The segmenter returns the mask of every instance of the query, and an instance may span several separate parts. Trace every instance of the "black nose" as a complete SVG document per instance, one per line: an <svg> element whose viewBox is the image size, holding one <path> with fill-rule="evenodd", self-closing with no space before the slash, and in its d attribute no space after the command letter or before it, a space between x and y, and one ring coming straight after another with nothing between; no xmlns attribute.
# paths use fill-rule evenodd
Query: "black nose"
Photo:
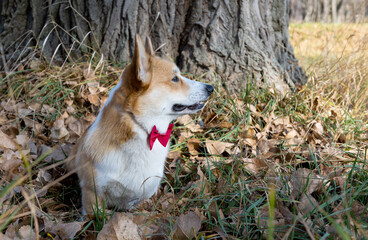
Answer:
<svg viewBox="0 0 368 240"><path fill-rule="evenodd" d="M207 83L205 87L209 96L210 95L213 93L214 87L208 84Z"/></svg>

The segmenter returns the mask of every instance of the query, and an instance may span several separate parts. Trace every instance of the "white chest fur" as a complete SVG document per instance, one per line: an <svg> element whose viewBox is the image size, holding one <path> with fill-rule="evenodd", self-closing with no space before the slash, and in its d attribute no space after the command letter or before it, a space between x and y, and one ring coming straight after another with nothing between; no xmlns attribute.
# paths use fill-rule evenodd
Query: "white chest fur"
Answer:
<svg viewBox="0 0 368 240"><path fill-rule="evenodd" d="M123 144L119 150L114 150L106 154L103 158L101 162L95 164L96 174L95 179L98 193L106 199L110 205L119 205L123 208L128 208L135 203L148 198L155 194L159 186L163 176L164 166L168 151L169 146L164 147L156 140L152 150L150 150L146 140L142 139L138 134L134 138Z"/></svg>

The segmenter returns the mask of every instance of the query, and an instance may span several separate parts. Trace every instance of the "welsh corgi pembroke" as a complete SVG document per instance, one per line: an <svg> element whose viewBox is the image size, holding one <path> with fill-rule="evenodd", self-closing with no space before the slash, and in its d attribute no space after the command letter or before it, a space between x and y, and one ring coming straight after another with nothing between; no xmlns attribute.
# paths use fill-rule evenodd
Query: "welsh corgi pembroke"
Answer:
<svg viewBox="0 0 368 240"><path fill-rule="evenodd" d="M191 80L181 75L177 66L171 61L155 56L150 39L147 37L144 45L138 34L135 38L135 48L132 61L123 71L120 81L111 91L108 99L99 113L96 120L78 141L73 151L74 159L68 164L70 169L76 169L82 193L82 211L84 215L93 216L93 209L105 202L107 207L116 207L121 210L128 209L137 203L154 195L158 189L164 173L164 166L169 147L169 139L172 126L171 122L181 115L194 113L203 108L205 102L215 89L210 85Z"/></svg>

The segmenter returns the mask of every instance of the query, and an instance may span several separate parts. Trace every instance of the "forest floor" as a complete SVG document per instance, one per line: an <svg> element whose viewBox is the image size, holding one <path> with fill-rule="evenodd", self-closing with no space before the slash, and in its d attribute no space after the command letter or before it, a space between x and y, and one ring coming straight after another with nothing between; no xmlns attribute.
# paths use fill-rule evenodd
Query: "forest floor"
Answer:
<svg viewBox="0 0 368 240"><path fill-rule="evenodd" d="M150 239L268 239L361 239L368 234L368 169L367 162L368 140L368 24L314 24L292 24L290 28L291 41L296 55L309 77L308 83L297 91L282 97L269 90L258 89L250 82L239 94L231 95L219 84L203 111L196 115L182 117L176 122L171 141L171 148L162 185L157 195L128 212L120 213L103 209L95 212L95 219L87 219L80 216L81 196L77 178L66 171L63 162L78 138L93 121L112 87L117 84L122 68L111 64L94 55L85 63L73 62L57 67L38 60L18 64L8 76L1 72L0 141L0 239L124 239L120 236L143 236Z"/></svg>

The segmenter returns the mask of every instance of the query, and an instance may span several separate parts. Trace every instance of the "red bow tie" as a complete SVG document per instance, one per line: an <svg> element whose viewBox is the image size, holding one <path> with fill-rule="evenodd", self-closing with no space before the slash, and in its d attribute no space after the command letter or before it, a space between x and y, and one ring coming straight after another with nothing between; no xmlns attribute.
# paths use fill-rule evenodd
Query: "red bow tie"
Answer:
<svg viewBox="0 0 368 240"><path fill-rule="evenodd" d="M161 144L162 144L165 148L170 138L171 133L173 128L173 124L169 124L169 126L166 133L164 134L160 134L157 130L156 126L154 125L149 138L150 150L152 150L153 146L154 143L157 138Z"/></svg>

